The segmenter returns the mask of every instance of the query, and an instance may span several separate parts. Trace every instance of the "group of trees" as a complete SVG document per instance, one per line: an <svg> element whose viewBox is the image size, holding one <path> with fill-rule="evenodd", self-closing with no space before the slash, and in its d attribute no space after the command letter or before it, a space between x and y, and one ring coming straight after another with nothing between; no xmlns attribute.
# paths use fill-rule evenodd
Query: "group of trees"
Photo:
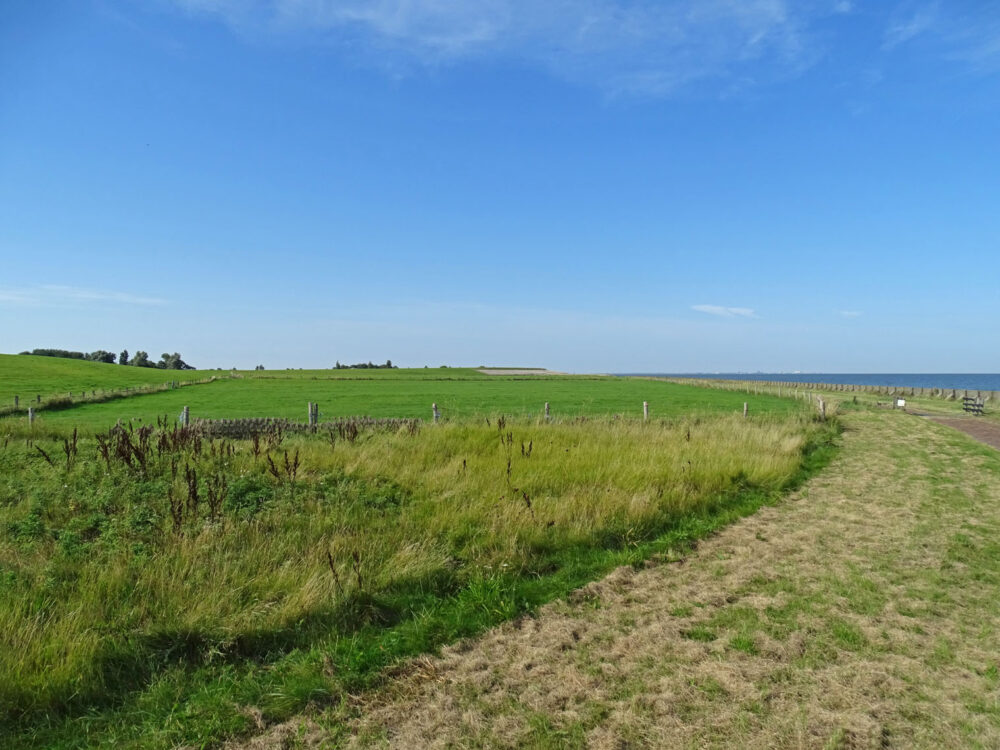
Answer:
<svg viewBox="0 0 1000 750"><path fill-rule="evenodd" d="M180 354L176 352L172 353L165 353L161 354L161 359L157 362L152 361L149 356L145 351L139 350L130 358L127 350L123 350L118 357L118 364L125 365L172 370L189 370L195 368L184 362Z"/></svg>
<svg viewBox="0 0 1000 750"><path fill-rule="evenodd" d="M20 354L74 359L110 363L114 363L116 357L113 353L102 350L90 353L72 351L57 349L41 348L37 348L30 351L21 352Z"/></svg>
<svg viewBox="0 0 1000 750"><path fill-rule="evenodd" d="M360 363L348 365L341 363L337 361L334 369L399 369L392 364L391 360L386 360L385 364L374 364L370 361L367 363Z"/></svg>
<svg viewBox="0 0 1000 750"><path fill-rule="evenodd" d="M128 350L123 350L117 357L118 364L142 367L175 370L188 370L194 368L183 361L179 353L163 353L159 362L153 362L145 351L138 351L130 358ZM58 349L32 349L34 350L21 352L21 354L75 359L113 364L116 362L116 354L101 349L91 353L76 352Z"/></svg>

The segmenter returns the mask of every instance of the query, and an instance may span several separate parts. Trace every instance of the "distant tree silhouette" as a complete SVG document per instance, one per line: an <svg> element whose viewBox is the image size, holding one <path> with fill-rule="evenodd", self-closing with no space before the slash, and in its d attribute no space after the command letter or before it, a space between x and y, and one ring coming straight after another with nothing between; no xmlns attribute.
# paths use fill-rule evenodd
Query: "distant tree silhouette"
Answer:
<svg viewBox="0 0 1000 750"><path fill-rule="evenodd" d="M179 370L195 369L184 362L179 353L176 352L171 354L165 353L161 354L161 361L154 365L160 369Z"/></svg>
<svg viewBox="0 0 1000 750"><path fill-rule="evenodd" d="M110 364L115 363L116 356L114 353L103 350L98 350L87 355L87 359L92 361Z"/></svg>
<svg viewBox="0 0 1000 750"><path fill-rule="evenodd" d="M129 362L130 365L138 367L155 367L155 364L149 360L147 352L141 350L136 352Z"/></svg>
<svg viewBox="0 0 1000 750"><path fill-rule="evenodd" d="M370 361L366 363L359 363L348 365L343 364L338 360L335 365L335 369L392 369L396 368L388 358L384 365L377 365Z"/></svg>

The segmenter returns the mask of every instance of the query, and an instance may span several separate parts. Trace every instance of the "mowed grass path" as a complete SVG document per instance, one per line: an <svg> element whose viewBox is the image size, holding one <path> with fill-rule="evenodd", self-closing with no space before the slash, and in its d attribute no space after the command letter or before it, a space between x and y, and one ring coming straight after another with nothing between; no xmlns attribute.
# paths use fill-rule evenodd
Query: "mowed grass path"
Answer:
<svg viewBox="0 0 1000 750"><path fill-rule="evenodd" d="M948 428L907 415L883 412L847 414L843 450L834 462L788 501L743 520L707 542L681 565L666 564L639 572L626 568L545 609L537 618L499 627L483 638L402 671L405 676L366 700L277 727L252 745L259 750L300 738L295 746L430 747L633 747L1000 748L1000 453ZM352 715L356 721L349 731L342 724Z"/></svg>
<svg viewBox="0 0 1000 750"><path fill-rule="evenodd" d="M548 400L553 418L614 415L641 417L643 401L649 401L651 417L675 417L741 411L746 400L752 413L788 414L805 409L801 402L769 395L756 396L656 381L605 377L589 378L545 376L535 378L471 377L467 379L428 379L415 375L370 379L251 378L227 380L109 402L91 404L40 414L40 424L101 428L122 419L149 422L164 415L174 420L184 406L190 407L191 418L281 417L305 421L308 401L319 403L320 421L345 416L400 417L431 418L431 403L437 403L445 419L497 414L539 416Z"/></svg>

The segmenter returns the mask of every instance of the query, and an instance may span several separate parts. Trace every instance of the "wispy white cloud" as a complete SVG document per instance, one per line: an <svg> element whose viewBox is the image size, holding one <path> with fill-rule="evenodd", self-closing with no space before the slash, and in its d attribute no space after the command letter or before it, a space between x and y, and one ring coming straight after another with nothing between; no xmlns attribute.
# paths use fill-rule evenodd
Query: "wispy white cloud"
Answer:
<svg viewBox="0 0 1000 750"><path fill-rule="evenodd" d="M95 290L64 285L39 285L30 287L16 288L0 288L0 304L8 306L37 307L44 307L106 303L125 305L154 306L166 304L165 300L153 297L141 296L123 292Z"/></svg>
<svg viewBox="0 0 1000 750"><path fill-rule="evenodd" d="M733 79L758 81L795 75L817 59L816 45L810 43L810 26L822 17L845 11L845 3L814 0L792 3L787 0L678 0L656 4L639 0L482 0L474 3L427 0L173 0L184 12L216 16L243 33L319 36L327 42L381 64L440 64L471 57L500 57L542 67L566 79L594 85L615 93L665 94L693 81L705 79Z"/></svg>
<svg viewBox="0 0 1000 750"><path fill-rule="evenodd" d="M839 315L846 318L856 318L861 317L863 313L859 311L849 310L839 310Z"/></svg>
<svg viewBox="0 0 1000 750"><path fill-rule="evenodd" d="M883 48L890 51L906 44L914 44L921 41L942 58L969 66L975 72L992 73L1000 69L1000 0L982 0L972 3L942 3L938 0L925 0L918 2L905 2L897 7L892 14L884 34Z"/></svg>
<svg viewBox="0 0 1000 750"><path fill-rule="evenodd" d="M732 307L713 305L701 304L699 305L693 305L690 309L700 312L721 317L726 317L730 318L735 317L751 318L756 317L754 309L739 307Z"/></svg>
<svg viewBox="0 0 1000 750"><path fill-rule="evenodd" d="M884 36L884 48L891 49L905 43L918 36L930 30L940 22L938 6L935 2L917 6L908 5L897 11L886 30Z"/></svg>

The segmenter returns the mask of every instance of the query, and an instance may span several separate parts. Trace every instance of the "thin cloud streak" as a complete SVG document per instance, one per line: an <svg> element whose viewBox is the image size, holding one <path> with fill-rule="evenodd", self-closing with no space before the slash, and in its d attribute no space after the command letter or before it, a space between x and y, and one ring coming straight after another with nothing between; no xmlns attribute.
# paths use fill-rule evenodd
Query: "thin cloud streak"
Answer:
<svg viewBox="0 0 1000 750"><path fill-rule="evenodd" d="M184 12L219 17L240 34L319 37L329 44L365 54L374 65L440 65L471 57L512 59L546 69L561 78L598 87L615 94L664 95L698 79L731 79L759 81L796 75L814 63L819 56L808 29L820 18L842 12L841 6L817 2L790 3L785 0L688 0L653 4L629 0L555 0L541 4L530 0L487 0L477 3L442 3L437 0L253 0L242 4L228 0L173 0Z"/></svg>
<svg viewBox="0 0 1000 750"><path fill-rule="evenodd" d="M937 4L928 4L910 11L905 17L897 18L891 22L885 32L883 48L889 50L901 45L930 30L939 22Z"/></svg>
<svg viewBox="0 0 1000 750"><path fill-rule="evenodd" d="M937 1L916 3L908 2L896 8L884 33L883 50L890 51L907 44L923 43L930 46L944 59L967 66L974 72L985 74L995 73L1000 66L1000 0L984 0L974 4L944 4Z"/></svg>
<svg viewBox="0 0 1000 750"><path fill-rule="evenodd" d="M40 285L33 287L0 289L0 304L8 306L33 307L48 307L72 305L108 303L135 306L158 306L166 304L165 300L158 298L141 296L123 292L95 290L64 285Z"/></svg>
<svg viewBox="0 0 1000 750"><path fill-rule="evenodd" d="M737 317L752 318L756 317L754 309L739 307L730 307L714 305L700 304L702 305L693 305L690 309L700 312L721 317L732 318Z"/></svg>

